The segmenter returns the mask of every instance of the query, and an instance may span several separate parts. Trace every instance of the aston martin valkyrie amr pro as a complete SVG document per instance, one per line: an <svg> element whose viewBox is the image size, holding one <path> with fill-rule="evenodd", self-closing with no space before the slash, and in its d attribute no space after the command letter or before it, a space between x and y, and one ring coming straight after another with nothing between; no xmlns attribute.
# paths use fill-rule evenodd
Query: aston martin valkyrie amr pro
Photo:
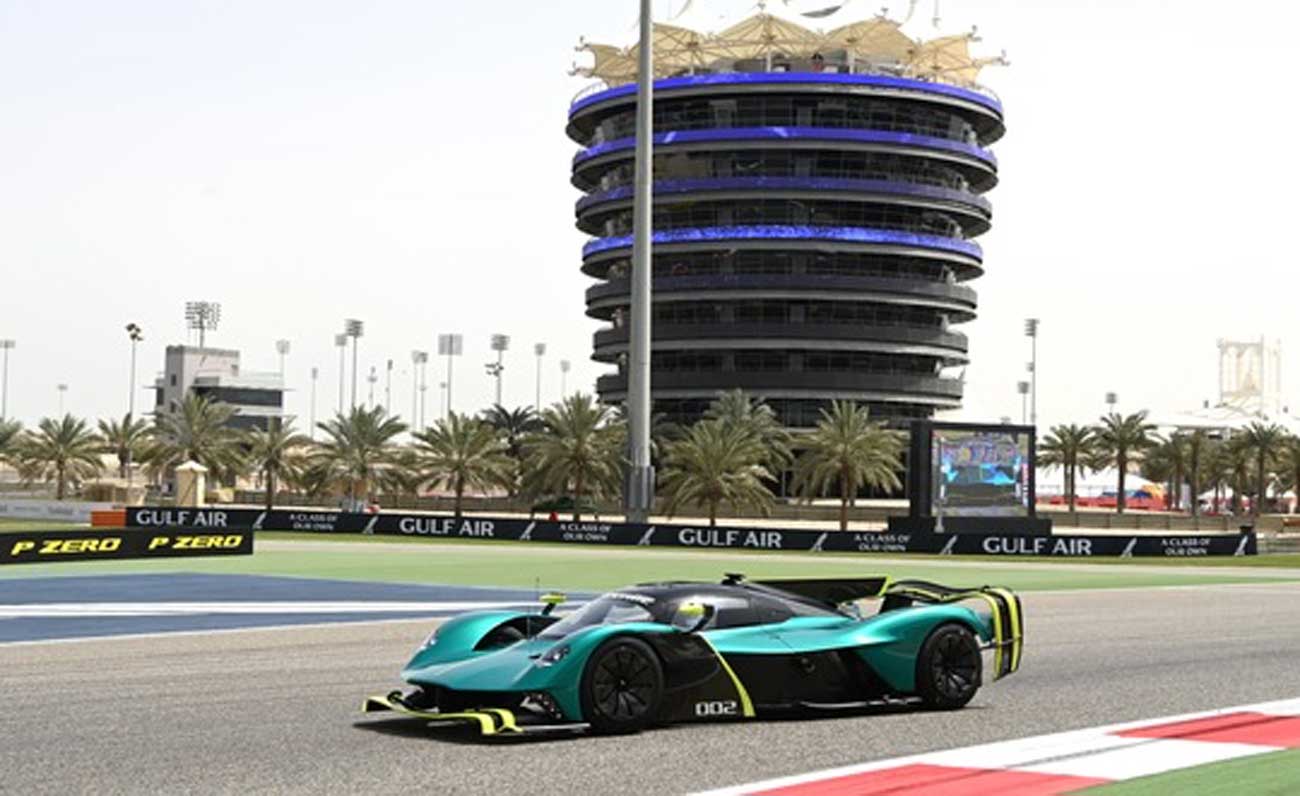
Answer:
<svg viewBox="0 0 1300 796"><path fill-rule="evenodd" d="M728 575L720 584L681 582L643 584L604 594L562 617L552 611L564 597L547 594L542 611L529 613L494 611L467 614L444 622L415 653L400 675L414 689L366 699L364 712L394 711L432 721L475 723L485 735L581 728L603 733L634 732L658 723L752 718L796 712L832 712L903 700L938 711L960 708L969 702L985 679L998 680L1019 668L1023 638L1020 598L1004 588L955 589L917 581L888 582L887 578L747 581L742 575ZM883 598L876 614L864 618L860 609L867 598Z"/></svg>

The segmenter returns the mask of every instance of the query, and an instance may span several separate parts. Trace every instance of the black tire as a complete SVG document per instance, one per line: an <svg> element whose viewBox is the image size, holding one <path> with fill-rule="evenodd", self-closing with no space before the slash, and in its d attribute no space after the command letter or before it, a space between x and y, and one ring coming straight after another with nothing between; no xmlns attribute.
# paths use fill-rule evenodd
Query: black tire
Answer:
<svg viewBox="0 0 1300 796"><path fill-rule="evenodd" d="M981 686L982 662L978 639L968 628L955 624L944 624L932 631L920 648L916 666L916 679L917 691L927 708L937 710L956 710L968 704Z"/></svg>
<svg viewBox="0 0 1300 796"><path fill-rule="evenodd" d="M604 734L634 733L644 729L658 718L664 685L662 667L656 654L644 641L631 637L616 637L605 642L594 651L588 659L581 680L580 695L583 714L593 731Z"/></svg>

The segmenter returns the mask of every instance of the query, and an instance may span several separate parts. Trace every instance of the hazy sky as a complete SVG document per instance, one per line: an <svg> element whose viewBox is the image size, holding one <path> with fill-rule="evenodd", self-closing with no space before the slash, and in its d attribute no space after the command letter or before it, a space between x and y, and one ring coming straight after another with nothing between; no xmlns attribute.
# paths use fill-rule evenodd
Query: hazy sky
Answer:
<svg viewBox="0 0 1300 796"><path fill-rule="evenodd" d="M568 75L578 37L626 45L636 36L634 0L420 0L0 0L0 338L16 338L10 369L10 413L28 422L57 410L56 383L68 383L67 410L92 417L126 412L129 348L123 325L132 320L147 330L138 373L147 384L161 367L163 346L184 341L183 303L199 298L223 303L223 324L209 344L242 349L246 370L275 370L275 339L290 339L288 410L307 419L310 367L320 366L320 414L337 401L338 358L331 339L347 316L365 320L361 370L395 359L394 408L405 414L411 405L409 351L434 348L438 332L464 333L466 354L456 362L454 407L474 411L491 400L489 334L510 334L504 402L533 403L535 342L544 341L543 400L559 397L559 359L573 360L570 387L589 386L603 368L588 360L596 324L583 316L585 288L568 171L576 146L564 136L567 107L586 81ZM915 35L959 32L978 22L985 52L1007 51L1013 65L985 73L1006 106L1009 134L996 147L1002 170L993 232L982 238L988 274L977 282L981 317L961 327L972 343L963 418L1019 417L1016 385L1028 356L1022 318L1041 316L1039 421L1090 420L1103 410L1103 392L1118 390L1121 410L1179 411L1215 396L1217 337L1282 337L1290 385L1300 384L1300 335L1295 334L1298 287L1290 241L1300 172L1294 152L1294 37L1300 10L1279 2L1242 7L1198 2L945 2L938 32L927 0L908 29ZM753 8L752 2L698 0L690 20L713 29ZM858 0L826 27L875 13L883 3ZM437 414L442 364L430 370L429 413Z"/></svg>

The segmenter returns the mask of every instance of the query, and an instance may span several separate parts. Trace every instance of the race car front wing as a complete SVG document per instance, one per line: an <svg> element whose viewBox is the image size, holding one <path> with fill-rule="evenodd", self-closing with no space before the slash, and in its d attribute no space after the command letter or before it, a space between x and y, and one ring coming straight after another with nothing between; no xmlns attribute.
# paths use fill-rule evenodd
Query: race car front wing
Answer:
<svg viewBox="0 0 1300 796"><path fill-rule="evenodd" d="M515 735L560 733L581 731L590 726L585 723L555 723L530 711L514 711L501 708L482 708L452 712L444 712L416 708L406 702L400 692L395 691L385 695L368 697L362 707L362 712L366 714L393 712L434 723L459 724L468 724L476 726L482 736L502 737Z"/></svg>

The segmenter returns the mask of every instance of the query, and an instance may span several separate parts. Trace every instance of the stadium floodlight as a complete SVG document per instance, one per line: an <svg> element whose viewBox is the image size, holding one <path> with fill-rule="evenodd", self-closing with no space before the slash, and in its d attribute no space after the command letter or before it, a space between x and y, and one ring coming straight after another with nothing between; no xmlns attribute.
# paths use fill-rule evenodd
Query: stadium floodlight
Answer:
<svg viewBox="0 0 1300 796"><path fill-rule="evenodd" d="M346 319L345 324L344 334L353 340L353 354L351 388L351 405L354 410L357 404L357 379L358 357L359 340L364 334L364 323L356 319Z"/></svg>
<svg viewBox="0 0 1300 796"><path fill-rule="evenodd" d="M503 353L508 349L510 341L509 336L502 334L492 334L491 339L491 349L497 353L497 359L495 363L487 363L486 370L489 375L495 378L496 385L495 405L502 405L502 374L504 370Z"/></svg>
<svg viewBox="0 0 1300 796"><path fill-rule="evenodd" d="M2 376L0 376L0 420L5 420L7 416L8 376L9 352L16 347L16 341L9 339L0 340L0 351L3 351L3 367Z"/></svg>
<svg viewBox="0 0 1300 796"><path fill-rule="evenodd" d="M346 334L339 333L334 336L334 344L339 350L338 391L338 413L342 415L344 407L344 390L346 370L345 359L345 355L348 338Z"/></svg>
<svg viewBox="0 0 1300 796"><path fill-rule="evenodd" d="M463 354L463 334L440 334L438 338L438 355L447 357L447 379L445 383L446 395L444 417L448 417L453 410L452 394L453 382L453 358Z"/></svg>
<svg viewBox="0 0 1300 796"><path fill-rule="evenodd" d="M1028 367L1031 382L1030 389L1030 424L1036 426L1037 422L1036 400L1037 390L1037 343L1040 321L1036 318L1027 318L1024 323L1024 334L1031 339L1031 360Z"/></svg>
<svg viewBox="0 0 1300 796"><path fill-rule="evenodd" d="M126 391L126 424L130 425L135 416L135 350L144 337L144 329L140 329L139 324L126 324L126 338L131 340L131 370ZM126 472L126 486L127 498L130 498L131 480L131 446L127 444L125 459L122 463L122 470Z"/></svg>
<svg viewBox="0 0 1300 796"><path fill-rule="evenodd" d="M309 430L310 438L314 440L316 426L317 406L316 395L317 397L317 383L320 371L319 367L312 367L310 371L311 383L310 425Z"/></svg>
<svg viewBox="0 0 1300 796"><path fill-rule="evenodd" d="M205 347L205 337L207 331L216 330L219 326L221 318L221 303L201 301L186 302L185 313L188 328L199 332L199 348Z"/></svg>
<svg viewBox="0 0 1300 796"><path fill-rule="evenodd" d="M1023 426L1026 422L1027 406L1027 401L1031 386L1029 382L1020 380L1017 384L1017 388L1022 400L1022 410L1021 423Z"/></svg>
<svg viewBox="0 0 1300 796"><path fill-rule="evenodd" d="M285 358L290 353L291 347L291 342L286 339L281 339L276 341L276 350L279 357L279 373L283 381L285 374Z"/></svg>
<svg viewBox="0 0 1300 796"><path fill-rule="evenodd" d="M192 301L185 304L185 316L188 329L199 331L199 348L205 348L205 336L207 331L218 329L221 317L221 303L201 301Z"/></svg>
<svg viewBox="0 0 1300 796"><path fill-rule="evenodd" d="M1115 407L1117 403L1117 392L1105 392L1105 399L1108 409L1108 414L1113 414L1115 411Z"/></svg>
<svg viewBox="0 0 1300 796"><path fill-rule="evenodd" d="M390 358L386 360L385 391L385 413L392 416L392 398L391 394L392 382L392 377L394 366L394 360Z"/></svg>
<svg viewBox="0 0 1300 796"><path fill-rule="evenodd" d="M536 391L534 408L540 413L541 409L542 359L547 351L547 347L545 343L537 343L534 347L534 352L537 359L536 374Z"/></svg>
<svg viewBox="0 0 1300 796"><path fill-rule="evenodd" d="M428 351L414 350L410 353L413 366L412 373L412 415L411 428L413 433L418 432L422 429L425 421L425 395L427 391L426 375L429 356Z"/></svg>
<svg viewBox="0 0 1300 796"><path fill-rule="evenodd" d="M56 387L59 397L59 417L63 417L65 412L64 407L64 397L69 388L68 384L64 383L58 383Z"/></svg>

